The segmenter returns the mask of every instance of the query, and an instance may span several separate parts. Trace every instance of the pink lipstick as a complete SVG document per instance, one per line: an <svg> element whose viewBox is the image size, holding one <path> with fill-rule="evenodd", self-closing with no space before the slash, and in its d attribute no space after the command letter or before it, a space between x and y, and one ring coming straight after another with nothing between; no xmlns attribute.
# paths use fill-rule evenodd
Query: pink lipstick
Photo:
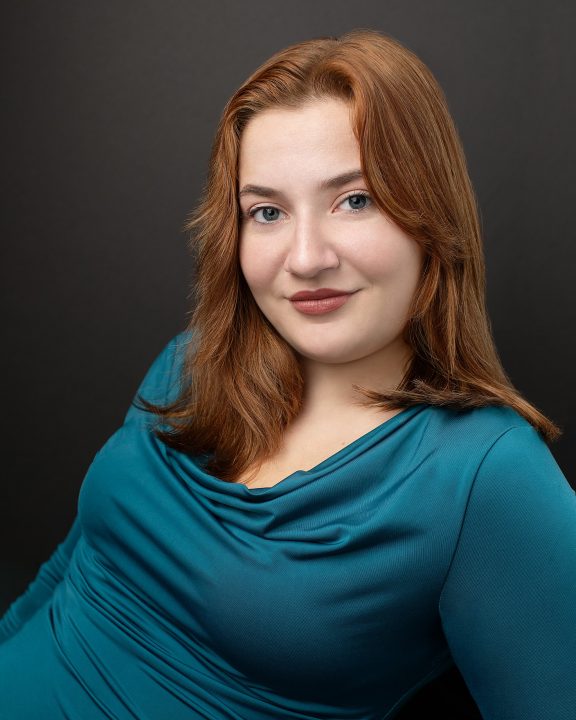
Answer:
<svg viewBox="0 0 576 720"><path fill-rule="evenodd" d="M348 300L352 292L325 288L314 291L301 291L291 296L290 300L295 309L304 314L317 315L333 311L344 305Z"/></svg>

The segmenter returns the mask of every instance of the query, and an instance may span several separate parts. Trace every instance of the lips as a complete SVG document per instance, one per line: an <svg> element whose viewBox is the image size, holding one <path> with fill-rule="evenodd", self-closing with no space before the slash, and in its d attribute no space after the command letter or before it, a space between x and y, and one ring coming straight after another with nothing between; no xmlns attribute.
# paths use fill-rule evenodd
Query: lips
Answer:
<svg viewBox="0 0 576 720"><path fill-rule="evenodd" d="M314 291L301 291L296 293L290 297L290 301L307 300L319 300L334 297L348 295L352 294L352 291L348 291L326 288L322 288Z"/></svg>
<svg viewBox="0 0 576 720"><path fill-rule="evenodd" d="M319 316L328 314L337 310L348 302L350 297L357 291L350 291L328 288L321 288L313 291L309 290L297 292L289 298L293 308L300 313L311 316Z"/></svg>

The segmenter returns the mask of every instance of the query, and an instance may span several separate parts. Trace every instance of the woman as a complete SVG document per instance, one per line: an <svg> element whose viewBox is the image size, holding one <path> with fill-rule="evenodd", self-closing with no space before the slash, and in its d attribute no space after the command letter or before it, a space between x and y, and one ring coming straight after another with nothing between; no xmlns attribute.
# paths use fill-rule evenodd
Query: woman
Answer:
<svg viewBox="0 0 576 720"><path fill-rule="evenodd" d="M4 643L0 647L0 718L246 718L391 718L418 689L456 664L484 718L568 720L575 712L576 497L546 446L560 431L513 388L498 360L485 311L483 258L477 212L462 150L440 88L422 62L393 39L362 29L338 39L324 38L296 44L273 56L242 85L227 104L215 137L206 192L190 221L197 271L195 306L188 330L170 342L150 369L123 424L96 456L82 484L75 525L25 595L14 603L3 620Z"/></svg>

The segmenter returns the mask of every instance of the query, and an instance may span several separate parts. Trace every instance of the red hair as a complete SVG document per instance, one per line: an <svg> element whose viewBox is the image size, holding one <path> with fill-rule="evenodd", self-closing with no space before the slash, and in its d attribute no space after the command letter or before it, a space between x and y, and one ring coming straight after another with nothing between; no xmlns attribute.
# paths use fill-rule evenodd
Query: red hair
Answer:
<svg viewBox="0 0 576 720"><path fill-rule="evenodd" d="M375 31L358 29L337 38L320 38L292 45L272 56L240 86L225 106L215 135L204 194L187 223L196 270L194 309L188 326L194 339L184 363L182 390L177 400L163 407L144 402L146 408L158 414L168 429L156 431L165 443L196 455L211 455L206 470L230 482L278 450L285 430L302 409L303 371L295 351L276 331L259 310L241 273L238 255L239 228L238 163L240 142L245 125L258 113L273 107L298 107L311 100L329 97L344 100L351 105L354 131L360 147L362 169L373 200L403 230L421 245L426 259L403 336L414 354L397 389L385 394L356 386L365 404L390 409L424 403L460 409L502 404L513 408L551 441L562 431L519 394L507 376L495 350L485 303L485 269L477 206L460 141L441 88L421 60L397 41Z"/></svg>

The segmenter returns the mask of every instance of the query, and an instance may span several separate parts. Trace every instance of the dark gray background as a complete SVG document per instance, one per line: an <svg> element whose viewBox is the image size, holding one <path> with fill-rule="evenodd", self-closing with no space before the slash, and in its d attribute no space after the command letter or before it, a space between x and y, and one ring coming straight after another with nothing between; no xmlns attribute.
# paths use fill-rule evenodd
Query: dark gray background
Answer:
<svg viewBox="0 0 576 720"><path fill-rule="evenodd" d="M488 271L488 302L498 349L513 382L532 402L564 428L565 436L551 448L569 480L576 485L573 370L576 366L574 281L576 192L574 188L576 105L573 89L575 6L569 2L428 0L291 2L213 0L209 4L177 0L97 2L16 0L2 5L2 262L2 483L0 612L22 591L73 521L79 486L95 452L120 423L140 379L158 350L186 324L192 268L182 227L203 186L212 136L224 103L241 82L272 53L293 42L367 26L390 34L413 50L426 62L442 85L462 138L481 209ZM460 717L467 699L456 677L440 684L433 699L446 717ZM404 714L417 718L417 701ZM431 708L432 690L421 706Z"/></svg>

